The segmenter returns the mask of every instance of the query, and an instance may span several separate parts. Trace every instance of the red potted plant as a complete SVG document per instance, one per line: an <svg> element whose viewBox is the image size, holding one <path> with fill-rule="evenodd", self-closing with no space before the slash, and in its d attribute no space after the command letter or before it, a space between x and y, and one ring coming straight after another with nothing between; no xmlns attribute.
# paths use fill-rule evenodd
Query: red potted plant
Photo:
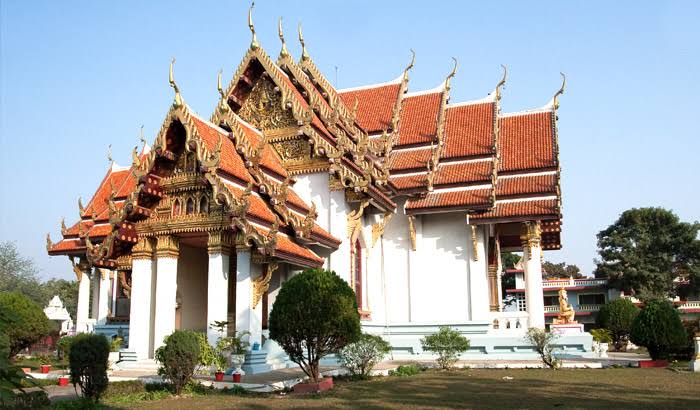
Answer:
<svg viewBox="0 0 700 410"><path fill-rule="evenodd" d="M48 355L43 354L36 357L38 358L40 365L40 370L42 374L48 374L51 368L51 360L48 356Z"/></svg>
<svg viewBox="0 0 700 410"><path fill-rule="evenodd" d="M58 385L64 387L64 386L68 386L69 382L69 376L65 373L58 377Z"/></svg>
<svg viewBox="0 0 700 410"><path fill-rule="evenodd" d="M224 371L227 365L227 361L225 356L220 352L215 352L213 363L216 369L215 374L215 381L219 382L223 381L224 375Z"/></svg>
<svg viewBox="0 0 700 410"><path fill-rule="evenodd" d="M241 373L235 372L232 374L232 378L233 382L238 383L241 381Z"/></svg>

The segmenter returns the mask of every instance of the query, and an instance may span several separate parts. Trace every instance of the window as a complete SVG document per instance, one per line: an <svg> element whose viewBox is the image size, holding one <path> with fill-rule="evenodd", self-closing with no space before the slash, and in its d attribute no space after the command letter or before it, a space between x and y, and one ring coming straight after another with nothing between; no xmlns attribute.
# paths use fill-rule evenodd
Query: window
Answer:
<svg viewBox="0 0 700 410"><path fill-rule="evenodd" d="M605 304L605 294L584 294L578 296L579 305L600 305Z"/></svg>
<svg viewBox="0 0 700 410"><path fill-rule="evenodd" d="M188 215L193 213L194 211L194 201L191 197L187 199L186 206L186 214Z"/></svg>
<svg viewBox="0 0 700 410"><path fill-rule="evenodd" d="M357 304L359 309L362 309L363 305L362 300L362 248L359 240L356 240L351 249L351 269L353 286L356 296Z"/></svg>
<svg viewBox="0 0 700 410"><path fill-rule="evenodd" d="M544 296L544 306L555 306L559 304L558 297L559 296Z"/></svg>
<svg viewBox="0 0 700 410"><path fill-rule="evenodd" d="M173 202L172 211L172 215L175 216L179 216L181 212L181 205L179 199L177 199Z"/></svg>
<svg viewBox="0 0 700 410"><path fill-rule="evenodd" d="M201 200L200 198L199 211L201 213L209 213L208 200L206 196L202 196Z"/></svg>

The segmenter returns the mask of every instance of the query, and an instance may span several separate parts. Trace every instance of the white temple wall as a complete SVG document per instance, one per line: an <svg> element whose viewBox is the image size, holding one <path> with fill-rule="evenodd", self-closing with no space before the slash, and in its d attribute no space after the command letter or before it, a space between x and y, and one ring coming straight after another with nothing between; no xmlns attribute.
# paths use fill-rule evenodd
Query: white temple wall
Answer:
<svg viewBox="0 0 700 410"><path fill-rule="evenodd" d="M355 208L346 203L344 190L339 191L330 191L330 208L329 217L330 233L335 237L342 240L339 249L332 253L327 260L326 266L350 284L352 284L350 268L351 264L350 255L350 244L347 235L347 214Z"/></svg>
<svg viewBox="0 0 700 410"><path fill-rule="evenodd" d="M374 320L382 320L386 323L411 321L410 314L409 260L411 249L411 244L408 226L408 219L404 212L404 200L398 200L397 205L397 211L384 229L384 284L380 290L382 302L386 306L384 318L378 317ZM382 293L386 288L386 298Z"/></svg>
<svg viewBox="0 0 700 410"><path fill-rule="evenodd" d="M180 252L177 269L177 288L178 302L180 303L181 321L180 325L181 329L193 330L206 332L207 328L207 299L208 257L206 248L196 248L180 245Z"/></svg>
<svg viewBox="0 0 700 410"><path fill-rule="evenodd" d="M293 187L294 191L309 205L313 202L316 206L318 216L316 221L318 225L328 231L329 229L329 212L330 204L329 175L327 171L295 176L296 182Z"/></svg>
<svg viewBox="0 0 700 410"><path fill-rule="evenodd" d="M469 309L470 313L469 320L488 320L490 316L488 275L488 245L489 225L479 225L476 229L476 235L477 239L476 248L477 254L475 259L473 256L473 244L471 236L471 229L465 222L464 227L464 231L467 236L464 243L467 247L469 274L468 276L469 282L468 286L470 298L470 302Z"/></svg>
<svg viewBox="0 0 700 410"><path fill-rule="evenodd" d="M467 246L470 242L464 213L457 213L424 215L421 218L422 234L418 240L415 258L411 258L411 321L417 322L438 321L444 322L469 320L468 265L469 256ZM481 293L487 293L485 288Z"/></svg>
<svg viewBox="0 0 700 410"><path fill-rule="evenodd" d="M370 312L371 316L368 322L375 323L385 323L385 312L382 273L385 267L382 255L382 237L378 238L373 247L372 244L372 224L379 222L383 216L382 214L374 214L366 218L367 223L363 230L364 237L367 238L364 256L364 282L363 287L364 309Z"/></svg>

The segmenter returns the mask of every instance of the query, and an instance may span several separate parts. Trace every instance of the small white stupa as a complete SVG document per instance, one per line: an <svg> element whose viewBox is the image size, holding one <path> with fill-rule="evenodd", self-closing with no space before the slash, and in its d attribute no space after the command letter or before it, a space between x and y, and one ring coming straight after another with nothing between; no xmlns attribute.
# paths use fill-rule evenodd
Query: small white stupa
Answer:
<svg viewBox="0 0 700 410"><path fill-rule="evenodd" d="M44 310L44 312L48 319L54 321L58 322L60 325L60 333L62 334L67 333L71 331L73 327L73 322L68 311L67 311L58 295L55 295L51 300L48 305Z"/></svg>

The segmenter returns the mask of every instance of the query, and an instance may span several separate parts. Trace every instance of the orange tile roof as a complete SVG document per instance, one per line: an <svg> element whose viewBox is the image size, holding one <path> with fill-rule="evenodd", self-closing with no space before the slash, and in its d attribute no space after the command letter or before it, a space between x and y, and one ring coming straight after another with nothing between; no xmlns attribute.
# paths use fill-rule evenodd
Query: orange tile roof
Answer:
<svg viewBox="0 0 700 410"><path fill-rule="evenodd" d="M556 199L537 199L533 200L501 203L497 202L496 207L491 211L481 214L477 214L470 217L472 219L481 220L485 219L527 217L532 218L550 217L554 218L559 216L558 204Z"/></svg>
<svg viewBox="0 0 700 410"><path fill-rule="evenodd" d="M93 212L98 215L104 212L107 208L106 200L108 199L111 194L112 184L118 192L118 190L131 172L127 169L114 171L110 168L90 201L85 208L85 212L80 216L89 216L93 214Z"/></svg>
<svg viewBox="0 0 700 410"><path fill-rule="evenodd" d="M325 260L317 255L312 251L294 242L287 236L281 233L277 233L277 241L275 249L276 251L276 255L284 259L286 255L292 256L304 260L310 266L321 266ZM265 236L269 234L269 229L259 227L255 227L256 231L260 234Z"/></svg>
<svg viewBox="0 0 700 410"><path fill-rule="evenodd" d="M52 246L49 252L51 254L65 253L73 251L77 251L84 250L85 246L81 244L81 239L63 239L57 243Z"/></svg>
<svg viewBox="0 0 700 410"><path fill-rule="evenodd" d="M451 184L482 182L490 183L493 169L493 160L462 163L451 164L447 163L440 164L434 181L434 185Z"/></svg>
<svg viewBox="0 0 700 410"><path fill-rule="evenodd" d="M400 117L400 122L399 126L400 130L399 140L396 146L423 143L429 143L434 140L437 132L437 124L442 96L442 91L433 93L408 96L403 99Z"/></svg>
<svg viewBox="0 0 700 410"><path fill-rule="evenodd" d="M369 133L380 132L391 127L391 121L394 107L399 97L399 92L401 87L401 83L394 83L346 91L339 91L339 95L347 107L354 107L356 97L358 102L358 106L356 122Z"/></svg>
<svg viewBox="0 0 700 410"><path fill-rule="evenodd" d="M94 226L89 230L89 234L90 238L104 237L105 236L112 232L112 226L109 224L99 224Z"/></svg>
<svg viewBox="0 0 700 410"><path fill-rule="evenodd" d="M393 151L390 156L389 161L390 171L394 172L398 171L414 169L418 169L425 170L431 155L430 147L426 147L421 149L399 150Z"/></svg>
<svg viewBox="0 0 700 410"><path fill-rule="evenodd" d="M452 107L448 106L446 113L445 138L446 145L443 154L443 158L466 157L493 153L495 108L495 102L459 105Z"/></svg>
<svg viewBox="0 0 700 410"><path fill-rule="evenodd" d="M236 151L233 142L228 138L228 134L222 130L207 123L192 115L193 121L201 138L210 152L216 149L220 136L222 139L222 146L220 168L227 173L236 177L246 182L250 182L251 178L240 155Z"/></svg>
<svg viewBox="0 0 700 410"><path fill-rule="evenodd" d="M504 116L500 120L499 143L501 158L499 171L512 171L556 167L556 157L554 144L553 111Z"/></svg>
<svg viewBox="0 0 700 410"><path fill-rule="evenodd" d="M498 197L530 194L557 193L556 182L557 177L556 174L550 174L548 175L521 176L505 178L498 178L496 192Z"/></svg>
<svg viewBox="0 0 700 410"><path fill-rule="evenodd" d="M265 144L263 150L260 165L285 178L288 174L286 170L283 166L280 159L274 151L270 144ZM244 132L248 140L253 147L257 147L261 141L261 136L251 125L244 121L239 121L241 128Z"/></svg>
<svg viewBox="0 0 700 410"><path fill-rule="evenodd" d="M428 208L468 208L476 206L485 206L489 205L491 197L491 189L474 189L470 190L443 192L434 192L428 193L424 198L407 201L406 210L412 210Z"/></svg>

